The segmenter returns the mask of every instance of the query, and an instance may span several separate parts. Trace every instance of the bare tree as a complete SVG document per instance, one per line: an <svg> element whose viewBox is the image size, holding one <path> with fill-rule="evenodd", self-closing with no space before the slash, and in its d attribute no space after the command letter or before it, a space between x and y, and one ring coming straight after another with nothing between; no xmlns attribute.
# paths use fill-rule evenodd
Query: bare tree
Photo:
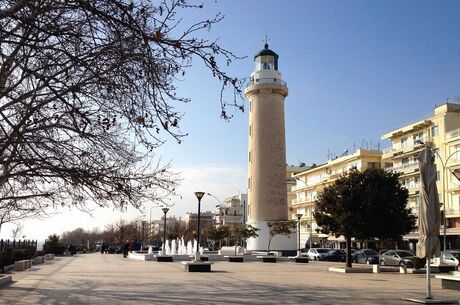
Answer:
<svg viewBox="0 0 460 305"><path fill-rule="evenodd" d="M23 225L19 224L17 224L15 228L12 229L12 233L11 234L13 239L15 240L16 238L20 238L22 234L23 230Z"/></svg>
<svg viewBox="0 0 460 305"><path fill-rule="evenodd" d="M231 63L237 57L216 43L201 37L222 19L221 15L190 25L183 24L178 14L200 9L202 5L190 5L184 0L147 1L111 0L4 0L0 5L0 215L21 211L15 218L39 214L49 207L69 205L85 209L93 202L103 207L111 205L122 207L129 204L139 208L145 199L159 203L176 189L178 178L169 171L169 166L153 160L155 148L171 137L179 142L186 135L179 127L182 114L175 110L175 106L190 100L176 95L176 83L185 77L186 69L192 65L192 59L198 59L222 82L221 99L222 117L228 119L226 107L231 104L243 109L236 98L240 93L241 82L227 75L217 62ZM223 91L227 86L234 90L233 101L225 101Z"/></svg>

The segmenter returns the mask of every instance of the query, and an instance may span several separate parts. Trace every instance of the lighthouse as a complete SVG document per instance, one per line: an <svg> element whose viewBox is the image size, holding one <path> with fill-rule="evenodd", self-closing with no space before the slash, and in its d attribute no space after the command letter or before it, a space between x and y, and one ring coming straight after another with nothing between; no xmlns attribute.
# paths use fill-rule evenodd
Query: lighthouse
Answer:
<svg viewBox="0 0 460 305"><path fill-rule="evenodd" d="M247 250L262 251L267 250L269 232L266 221L281 220L288 220L286 165L285 125L284 112L284 101L288 94L288 87L282 79L282 75L278 68L278 62L279 56L269 48L266 42L264 48L254 56L255 70L251 75L251 79L245 91L245 95L249 102L249 134L248 157L248 219L247 223L259 229L257 238L250 238L247 242ZM274 250L295 250L295 237L278 236L272 239L270 248Z"/></svg>

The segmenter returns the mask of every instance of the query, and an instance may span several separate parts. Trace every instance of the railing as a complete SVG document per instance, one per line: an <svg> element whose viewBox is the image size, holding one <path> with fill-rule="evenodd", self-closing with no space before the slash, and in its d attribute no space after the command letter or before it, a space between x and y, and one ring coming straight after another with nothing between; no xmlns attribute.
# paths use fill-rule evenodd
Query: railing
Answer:
<svg viewBox="0 0 460 305"><path fill-rule="evenodd" d="M446 215L456 215L460 214L460 209L456 208L447 208L445 212L446 212Z"/></svg>
<svg viewBox="0 0 460 305"><path fill-rule="evenodd" d="M297 204L305 202L306 203L314 202L317 199L309 198L298 199L297 198L292 200L292 204Z"/></svg>
<svg viewBox="0 0 460 305"><path fill-rule="evenodd" d="M456 129L450 131L446 133L446 139L448 139L460 136L460 128Z"/></svg>
<svg viewBox="0 0 460 305"><path fill-rule="evenodd" d="M405 169L409 169L420 166L418 161L416 162L411 162L398 165L391 167L384 168L384 170L389 171L398 171L402 169L407 170Z"/></svg>
<svg viewBox="0 0 460 305"><path fill-rule="evenodd" d="M395 144L391 147L389 147L382 150L383 154L385 154L393 152L400 150L412 148L416 146L424 145L420 143L415 143L415 141L411 143L400 144L402 143L399 143ZM432 138L430 137L423 137L416 139L425 143L430 142L432 142Z"/></svg>
<svg viewBox="0 0 460 305"><path fill-rule="evenodd" d="M13 254L14 250L19 249L30 249L35 251L37 246L37 241L25 240L20 240L16 241L16 240L11 241L2 239L0 242L0 271L4 272L4 267L14 263L14 258Z"/></svg>
<svg viewBox="0 0 460 305"><path fill-rule="evenodd" d="M388 147L388 148L383 149L382 153L383 151L383 155L384 154L390 153L396 150L396 149L392 147Z"/></svg>
<svg viewBox="0 0 460 305"><path fill-rule="evenodd" d="M259 78L255 79L250 79L248 83L247 82L246 87L248 87L252 85L261 84L274 84L272 83L278 84L283 86L287 86L286 82L281 79L275 78Z"/></svg>

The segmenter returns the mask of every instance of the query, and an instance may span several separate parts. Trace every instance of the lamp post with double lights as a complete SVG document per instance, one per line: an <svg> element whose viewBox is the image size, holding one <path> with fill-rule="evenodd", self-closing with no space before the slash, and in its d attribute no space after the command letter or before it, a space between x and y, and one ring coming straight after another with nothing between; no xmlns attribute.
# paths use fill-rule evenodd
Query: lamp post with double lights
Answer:
<svg viewBox="0 0 460 305"><path fill-rule="evenodd" d="M205 194L205 192L196 192L194 193L198 200L198 206L197 225L197 248L195 254L195 261L199 261L200 259L200 217L200 212L201 200Z"/></svg>
<svg viewBox="0 0 460 305"><path fill-rule="evenodd" d="M166 255L166 247L165 249L166 245L166 217L167 213L169 210L169 208L165 207L163 207L162 210L164 213L164 228L163 249L162 248L163 252L163 255Z"/></svg>
<svg viewBox="0 0 460 305"><path fill-rule="evenodd" d="M457 150L452 153L448 156L444 162L438 151L432 148L422 141L420 140L416 140L415 142L423 145L428 148L437 155L441 164L442 168L442 192L443 204L442 202L444 212L442 216L443 230L443 251L446 251L447 247L446 234L446 214L447 200L445 185L447 178L446 171L448 162L451 157L460 152L460 150ZM460 177L455 174L454 172L450 172L456 179L460 181Z"/></svg>
<svg viewBox="0 0 460 305"><path fill-rule="evenodd" d="M299 213L297 214L296 215L298 221L297 225L298 237L298 251L297 256L301 257L300 237L300 233L301 219L303 215Z"/></svg>

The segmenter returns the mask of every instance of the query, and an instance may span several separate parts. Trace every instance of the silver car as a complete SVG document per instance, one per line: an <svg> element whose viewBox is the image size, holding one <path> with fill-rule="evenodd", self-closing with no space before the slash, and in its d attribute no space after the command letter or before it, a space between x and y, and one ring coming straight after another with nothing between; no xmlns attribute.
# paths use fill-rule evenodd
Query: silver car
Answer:
<svg viewBox="0 0 460 305"><path fill-rule="evenodd" d="M308 257L312 260L325 260L326 254L330 249L324 248L310 248L307 253Z"/></svg>
<svg viewBox="0 0 460 305"><path fill-rule="evenodd" d="M411 252L403 250L389 250L384 253L379 257L380 265L385 266L385 265L394 266L401 266L412 267L412 259L414 256Z"/></svg>

